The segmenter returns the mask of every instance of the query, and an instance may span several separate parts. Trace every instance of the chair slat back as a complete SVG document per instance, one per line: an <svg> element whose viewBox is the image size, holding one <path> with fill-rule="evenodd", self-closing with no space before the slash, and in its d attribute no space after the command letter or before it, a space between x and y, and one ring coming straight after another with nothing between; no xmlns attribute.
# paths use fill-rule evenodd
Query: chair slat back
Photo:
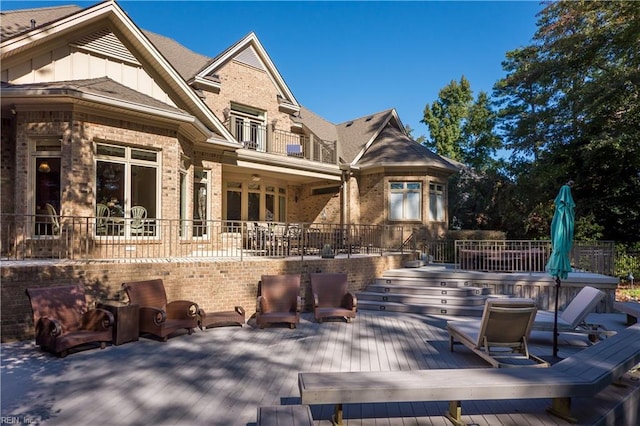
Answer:
<svg viewBox="0 0 640 426"><path fill-rule="evenodd" d="M535 303L532 299L526 299L516 298L514 299L501 299L493 300L489 299L485 304L480 330L478 336L478 345L481 346L485 338L488 342L499 345L516 344L522 340L522 337L528 338L531 331L537 310Z"/></svg>

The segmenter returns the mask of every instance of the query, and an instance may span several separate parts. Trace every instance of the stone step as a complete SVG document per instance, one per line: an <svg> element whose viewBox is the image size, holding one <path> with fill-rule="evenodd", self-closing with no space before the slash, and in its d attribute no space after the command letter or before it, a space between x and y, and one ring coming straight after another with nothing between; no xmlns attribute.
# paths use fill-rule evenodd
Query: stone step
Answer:
<svg viewBox="0 0 640 426"><path fill-rule="evenodd" d="M373 310L399 312L434 315L470 316L471 317L481 317L484 306L458 306L448 305L444 307L441 305L414 305L390 302L377 302L365 300L358 300L358 310Z"/></svg>
<svg viewBox="0 0 640 426"><path fill-rule="evenodd" d="M368 286L364 291L373 292L386 293L427 295L436 296L445 296L443 295L460 297L481 296L487 296L491 294L491 290L488 288L470 287L464 287L428 286L412 284L381 284L375 283Z"/></svg>
<svg viewBox="0 0 640 426"><path fill-rule="evenodd" d="M487 297L482 295L476 296L470 296L464 295L460 297L454 295L442 294L431 295L419 294L405 294L394 292L383 293L375 291L364 291L356 294L357 298L359 302L365 300L369 301L402 303L412 305L439 305L444 306L448 305L461 306L484 306ZM449 292L449 290L441 290L445 292Z"/></svg>

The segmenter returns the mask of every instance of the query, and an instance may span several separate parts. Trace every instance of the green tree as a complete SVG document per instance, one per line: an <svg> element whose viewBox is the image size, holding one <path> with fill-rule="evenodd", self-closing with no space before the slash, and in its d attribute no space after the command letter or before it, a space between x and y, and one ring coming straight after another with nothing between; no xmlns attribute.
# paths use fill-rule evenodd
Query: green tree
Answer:
<svg viewBox="0 0 640 426"><path fill-rule="evenodd" d="M502 139L496 134L494 130L496 126L497 114L492 110L490 98L486 92L480 92L475 102L469 107L467 116L462 127L461 143L462 159L463 163L478 171L485 171L489 169L496 169L500 167L501 162L495 159L496 152L502 147Z"/></svg>
<svg viewBox="0 0 640 426"><path fill-rule="evenodd" d="M459 82L453 80L446 86L439 91L439 98L430 105L425 106L422 122L428 126L430 137L424 145L433 150L437 153L457 161L462 161L463 157L461 148L462 126L468 115L469 105L473 99L469 81L463 75Z"/></svg>
<svg viewBox="0 0 640 426"><path fill-rule="evenodd" d="M503 66L508 75L496 84L494 94L500 101L499 119L509 148L514 152L512 170L517 181L519 199L530 211L554 198L560 185L570 178L575 181L574 194L577 205L576 216L585 220L593 230L603 229L603 237L620 241L637 241L640 237L640 122L640 2L600 2L551 2L541 13L532 45L508 53ZM586 234L596 235L600 233L591 231Z"/></svg>

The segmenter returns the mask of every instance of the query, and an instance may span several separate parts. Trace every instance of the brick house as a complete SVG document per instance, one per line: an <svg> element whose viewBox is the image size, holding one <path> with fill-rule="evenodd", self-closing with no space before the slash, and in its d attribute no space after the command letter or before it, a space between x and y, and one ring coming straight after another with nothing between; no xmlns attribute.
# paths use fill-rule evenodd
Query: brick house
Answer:
<svg viewBox="0 0 640 426"><path fill-rule="evenodd" d="M208 232L195 226L208 220L234 221L319 222L346 224L402 225L408 229L422 226L435 236L447 230L447 180L456 167L409 138L394 108L334 125L300 105L255 34L251 33L214 58L199 55L170 39L138 28L116 2L108 1L83 9L71 6L3 12L1 49L2 155L1 184L3 213L34 215L47 214L52 207L59 216L95 217L100 204L108 207L111 220L133 220L132 207L143 205L147 219L189 221L194 225L179 229L182 237L202 237ZM128 238L136 236L133 226L100 231L111 237ZM52 234L52 224L33 233Z"/></svg>

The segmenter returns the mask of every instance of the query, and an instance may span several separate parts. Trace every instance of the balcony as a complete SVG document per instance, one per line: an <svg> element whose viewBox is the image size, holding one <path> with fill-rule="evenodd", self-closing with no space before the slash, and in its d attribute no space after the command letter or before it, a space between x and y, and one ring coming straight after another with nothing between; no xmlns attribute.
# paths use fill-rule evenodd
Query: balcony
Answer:
<svg viewBox="0 0 640 426"><path fill-rule="evenodd" d="M238 141L243 143L245 149L288 157L305 159L322 163L337 164L336 142L323 140L313 136L308 136L277 129L252 121L231 115L229 130Z"/></svg>

